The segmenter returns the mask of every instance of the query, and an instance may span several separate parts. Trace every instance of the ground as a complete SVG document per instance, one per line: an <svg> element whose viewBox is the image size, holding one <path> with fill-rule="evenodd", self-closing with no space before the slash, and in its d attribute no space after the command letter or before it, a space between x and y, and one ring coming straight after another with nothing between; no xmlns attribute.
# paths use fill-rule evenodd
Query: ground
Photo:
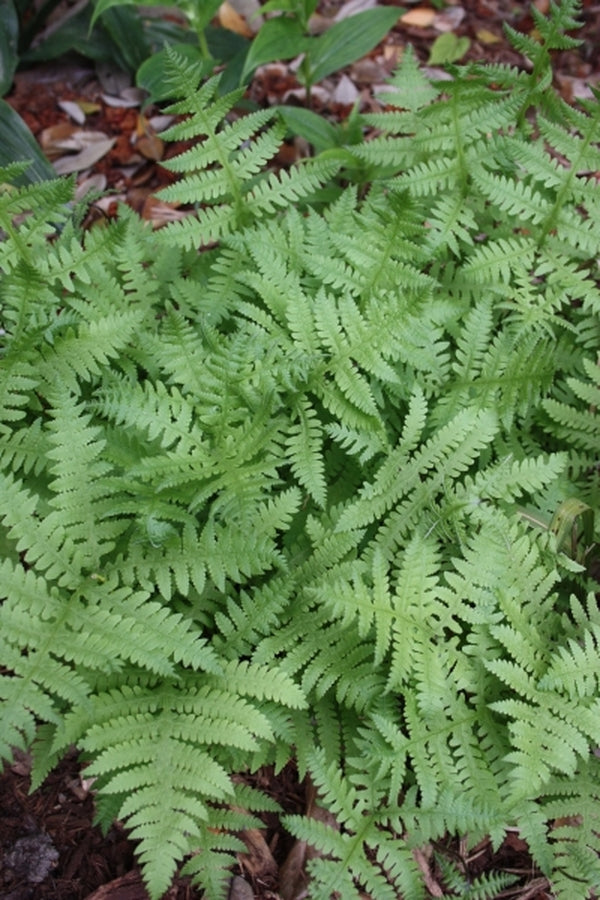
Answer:
<svg viewBox="0 0 600 900"><path fill-rule="evenodd" d="M117 200L125 200L156 225L184 213L157 201L154 194L172 178L160 162L182 149L178 145L166 147L157 134L162 124L159 110L141 111L136 93L99 75L84 59L68 58L18 73L8 101L23 117L60 171L75 171L82 188L91 185L114 192L95 206L92 216L113 215ZM86 781L73 752L33 794L29 794L29 758L22 754L0 777L0 893L2 900L146 900L147 896L134 862L133 847L118 823L105 836L93 824L93 789ZM524 61L509 47L501 29L504 22L526 32L533 28L527 5L503 0L465 0L444 5L426 1L410 4L412 20L401 21L374 52L315 90L315 109L335 121L346 114L358 96L364 109L373 104L373 88L384 81L406 43L413 43L421 61L427 64L433 42L446 29L471 41L466 58L524 65ZM249 852L239 858L230 893L230 900L299 900L304 896L304 850L290 839L273 815L265 818L265 828L243 835ZM550 900L545 879L536 872L523 841L514 831L495 854L487 841L468 851L458 842L440 848L472 877L486 871L510 871L519 878L516 885L499 895L507 900ZM583 2L583 45L576 51L563 52L556 57L556 84L567 101L586 93L586 82L600 83L600 4ZM303 812L318 805L309 784L300 784L292 764L280 774L261 770L253 782L271 794L286 812ZM285 93L298 87L290 67L273 65L260 72L250 89L251 98L260 104L280 102ZM417 858L431 897L441 897L440 878L429 847ZM190 900L201 896L185 879L177 878L167 895L168 900ZM301 141L288 143L279 161L284 166L305 151ZM321 6L324 16L339 12L340 2ZM67 103L77 103L80 113Z"/></svg>

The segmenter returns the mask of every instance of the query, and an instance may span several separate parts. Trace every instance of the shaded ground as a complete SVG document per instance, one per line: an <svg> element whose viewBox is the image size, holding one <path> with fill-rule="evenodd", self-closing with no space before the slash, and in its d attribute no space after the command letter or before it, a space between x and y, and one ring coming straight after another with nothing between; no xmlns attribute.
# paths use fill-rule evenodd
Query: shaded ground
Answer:
<svg viewBox="0 0 600 900"><path fill-rule="evenodd" d="M146 900L146 894L135 866L132 846L121 827L116 824L105 837L93 824L93 795L79 771L75 754L69 756L34 794L29 795L29 761L23 756L0 776L0 899L5 900ZM55 160L69 159L72 166L78 143L88 146L80 132L92 132L107 140L106 149L91 165L73 169L81 182L112 190L113 194L95 206L94 216L113 215L117 200L124 200L156 224L183 213L156 201L154 194L172 178L160 162L183 149L180 144L165 146L157 135L163 125L158 110L141 112L138 101L121 86L102 84L94 70L83 60L71 59L16 74L14 91L7 99L25 119L46 150ZM265 829L244 835L249 854L239 858L229 900L301 900L303 893L304 848L295 846L273 815L265 818ZM363 108L373 108L373 88L386 79L405 43L412 42L422 62L427 63L431 46L440 33L439 27L400 24L369 57L329 80L315 94L315 109L334 120L343 117L358 96ZM509 47L501 30L504 21L525 32L533 27L525 5L503 0L469 0L449 6L451 31L472 41L466 58L523 65L523 60ZM460 867L470 879L485 871L509 871L518 879L515 886L497 895L506 899L549 900L547 882L535 872L525 844L516 833L510 833L496 854L486 842L469 852L456 841L435 849ZM577 50L556 55L556 82L567 101L586 91L585 81L600 82L600 3L584 2L583 46ZM303 813L315 805L309 787L299 784L292 766L276 777L269 770L258 773L254 783L272 795L285 811ZM249 92L258 104L276 103L298 86L289 66L271 66L259 73ZM430 847L417 859L431 897L442 897L442 881ZM192 900L200 894L185 881L177 878L167 895L168 900ZM293 141L282 153L280 164L287 164L303 153L302 141ZM83 111L84 122L77 122L59 103L76 102ZM335 12L340 3L330 2L324 13ZM436 9L426 2L414 8Z"/></svg>
<svg viewBox="0 0 600 900"><path fill-rule="evenodd" d="M114 72L97 72L86 59L71 57L16 73L14 89L6 99L21 114L60 173L76 173L82 191L91 186L112 192L95 206L95 215L112 215L119 201L125 201L156 226L186 214L156 199L156 192L174 177L160 164L183 149L181 144L164 144L158 134L168 123L157 108L142 108L140 94ZM377 109L377 93L395 67L406 44L412 43L421 61L427 65L434 41L447 32L470 41L464 60L478 60L522 66L526 62L510 46L503 33L503 23L530 34L534 25L526 3L516 3L511 0L463 0L437 10L438 2L423 0L422 4L410 3L409 18L404 17L370 55L313 88L313 109L332 121L343 120L357 100L362 111ZM590 94L587 82L600 84L600 3L583 0L582 47L556 55L556 84L566 100ZM259 69L248 92L249 99L261 107L278 103L303 104L303 92L294 75L293 65L276 63ZM297 137L284 146L276 163L288 165L307 152L307 144ZM321 8L328 18L339 12L344 0L321 0ZM545 13L549 0L537 0L538 7ZM422 24L412 24L415 16Z"/></svg>
<svg viewBox="0 0 600 900"><path fill-rule="evenodd" d="M93 794L82 777L74 751L57 768L36 792L29 794L29 759L24 755L0 777L0 895L3 900L147 900L147 895L134 861L134 849L121 826L116 823L105 836L93 823ZM274 813L264 816L264 829L242 833L248 854L239 856L232 880L229 900L301 900L305 895L305 849L281 829ZM433 856L433 851L464 871L466 882L487 871L512 873L516 884L497 895L506 900L551 900L546 880L536 873L524 843L516 831L508 834L501 848L495 854L487 841L468 851L456 840L424 851L416 856L431 897L442 897L442 880ZM252 782L271 795L286 812L328 816L324 811L315 809L314 794L309 786L299 784L293 767L289 766L275 778L270 770L261 770ZM177 877L163 900L200 900L202 894L185 879Z"/></svg>

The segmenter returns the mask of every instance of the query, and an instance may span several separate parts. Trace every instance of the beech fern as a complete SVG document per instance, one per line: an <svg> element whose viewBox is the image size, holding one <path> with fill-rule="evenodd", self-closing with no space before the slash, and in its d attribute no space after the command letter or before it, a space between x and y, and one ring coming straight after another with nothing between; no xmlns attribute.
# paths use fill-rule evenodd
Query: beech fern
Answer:
<svg viewBox="0 0 600 900"><path fill-rule="evenodd" d="M312 864L311 898L421 899L426 893L412 850L449 833L501 843L507 827L517 827L559 898L599 890L600 611L589 573L597 557L592 513L598 503L600 251L600 101L569 108L551 89L550 51L564 43L578 5L568 0L544 18L536 12L540 42L512 35L518 48L533 57L531 74L500 66L455 68L452 81L430 82L408 52L391 84L387 110L361 118L379 136L317 157L287 174L267 171L283 133L273 113L230 119L238 94L220 96L215 78L192 91L193 70L172 53L176 113L190 114L170 134L199 140L168 165L183 176L164 197L198 205L198 212L153 234L131 211L104 227L82 232L67 179L0 193L2 332L0 383L0 541L1 755L34 745L34 787L74 743L97 781L99 820L122 819L135 839L150 895L160 898L182 858L208 898L224 897L237 833L273 802L233 780L234 773L296 758L301 775L309 772L340 830L309 818L287 816L288 829L323 852ZM507 883L500 877L473 885L466 896L487 896ZM567 542L551 524L572 503ZM12 166L0 179L8 184L21 170Z"/></svg>

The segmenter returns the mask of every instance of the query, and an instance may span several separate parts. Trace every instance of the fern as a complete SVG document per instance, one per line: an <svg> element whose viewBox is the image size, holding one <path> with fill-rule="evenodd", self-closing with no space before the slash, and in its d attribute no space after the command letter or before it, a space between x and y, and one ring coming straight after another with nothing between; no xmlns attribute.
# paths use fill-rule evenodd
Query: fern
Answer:
<svg viewBox="0 0 600 900"><path fill-rule="evenodd" d="M160 195L165 201L203 205L196 217L171 224L162 232L169 245L189 247L208 244L281 207L286 207L311 194L339 168L339 162L314 160L290 174L283 172L277 175L264 173L265 166L276 153L284 135L281 125L271 123L275 115L269 111L260 111L225 124L224 119L244 93L242 89L218 98L219 78L213 77L196 90L189 89L198 82L197 68L168 47L165 52L172 65L171 94L184 98L168 107L168 112L190 116L182 123L173 125L163 136L173 140L205 135L203 139L188 151L165 164L171 170L186 174L186 178L163 190Z"/></svg>
<svg viewBox="0 0 600 900"><path fill-rule="evenodd" d="M588 380L572 377L567 379L570 403L550 398L544 401L544 408L557 424L561 434L566 435L573 444L590 453L590 463L594 464L599 444L600 430L600 422L598 411L600 404L600 366L587 359L583 359L583 368Z"/></svg>
<svg viewBox="0 0 600 900"><path fill-rule="evenodd" d="M282 134L267 111L233 119L240 92L222 96L215 78L195 89L198 72L170 51L178 122L170 136L194 139L191 149L168 164L181 176L165 196L196 208L186 219L153 234L132 214L82 234L67 181L12 189L0 194L2 318L0 385L0 542L1 756L33 745L36 786L73 743L83 752L98 786L98 817L104 826L120 816L135 838L150 896L164 893L180 860L209 898L225 896L238 830L252 826L266 799L240 788L234 773L296 758L301 776L309 773L340 829L309 818L287 816L289 830L321 852L312 862L310 896L424 897L425 890L413 850L449 835L501 844L507 828L518 828L558 897L598 889L597 767L600 612L590 575L596 560L598 431L599 189L587 174L598 167L599 101L570 110L551 90L550 52L567 45L577 6L570 0L537 19L541 40L514 39L534 62L531 74L500 66L456 68L453 81L430 84L408 52L389 92L392 108L361 120L380 134L277 176L267 170ZM489 896L505 882L494 875L464 887L464 896ZM359 190L336 175L349 160L370 179ZM459 874L446 871L447 891L460 895Z"/></svg>
<svg viewBox="0 0 600 900"><path fill-rule="evenodd" d="M460 897L464 900L491 900L499 895L502 890L516 882L516 877L507 873L486 873L474 879L459 871L457 867L440 855L436 857L442 873L443 879L449 893L445 893L443 897Z"/></svg>

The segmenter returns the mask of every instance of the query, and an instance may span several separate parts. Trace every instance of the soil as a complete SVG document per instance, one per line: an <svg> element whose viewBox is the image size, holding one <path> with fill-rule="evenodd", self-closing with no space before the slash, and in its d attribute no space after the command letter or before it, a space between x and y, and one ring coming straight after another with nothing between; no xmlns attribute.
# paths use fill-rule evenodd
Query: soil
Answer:
<svg viewBox="0 0 600 900"><path fill-rule="evenodd" d="M30 794L30 757L19 753L13 765L6 768L0 778L0 899L5 900L149 900L134 858L135 845L129 841L123 827L115 822L106 835L95 825L93 792L78 761L75 749L54 770L39 789ZM304 897L306 848L283 830L275 813L263 815L264 828L241 833L248 852L239 855L232 876L229 900L300 900ZM516 831L509 832L496 853L488 840L469 850L456 840L425 848L416 857L431 897L441 897L440 874L433 853L457 865L471 881L486 872L513 874L516 883L497 896L506 900L551 900L546 879L536 872L525 844ZM313 786L299 781L292 763L276 776L270 768L258 771L251 783L273 797L285 813L305 813L328 820L328 814L317 807ZM201 900L201 892L178 874L162 900Z"/></svg>
<svg viewBox="0 0 600 900"><path fill-rule="evenodd" d="M30 793L30 759L23 753L0 776L0 900L148 900L135 860L134 847L118 822L104 835L94 823L93 789L86 781L74 750L34 793ZM137 106L111 105L93 67L80 58L68 58L17 73L8 101L22 116L43 146L60 159L56 128L61 125L68 136L77 130L59 102L88 103L85 128L107 135L114 142L109 151L77 176L80 182L95 176L97 185L114 193L95 207L95 215L114 215L117 200L124 200L157 225L179 212L155 200L155 193L173 178L161 163L182 150L181 144L163 145L152 122L152 111L142 113ZM281 827L276 815L265 816L263 829L242 835L249 851L239 857L232 878L229 900L299 900L303 896L304 862L300 849ZM442 896L440 875L432 850L456 862L471 879L483 872L513 872L517 883L497 896L508 899L550 900L547 881L536 871L525 844L515 830L495 853L488 841L469 851L456 841L439 848L425 848L417 860L431 897ZM502 33L503 22L528 33L534 27L526 5L507 0L468 0L448 7L465 11L454 32L472 41L466 58L524 66L524 60L510 48ZM556 54L555 75L557 86L568 102L586 92L586 81L600 83L600 3L583 2L583 44L576 50ZM363 106L373 102L369 87L394 56L395 49L410 41L425 64L439 31L429 27L397 26L371 55L344 72L360 94ZM315 803L310 785L300 784L292 764L279 774L262 769L252 782L273 796L286 812L303 813ZM249 90L251 98L259 104L279 102L284 92L298 87L288 66L274 66L262 71ZM335 121L350 108L336 96L334 78L315 99L317 110ZM165 897L169 900L193 900L201 895L185 878L177 877ZM279 163L286 165L303 151L294 142L284 150Z"/></svg>

